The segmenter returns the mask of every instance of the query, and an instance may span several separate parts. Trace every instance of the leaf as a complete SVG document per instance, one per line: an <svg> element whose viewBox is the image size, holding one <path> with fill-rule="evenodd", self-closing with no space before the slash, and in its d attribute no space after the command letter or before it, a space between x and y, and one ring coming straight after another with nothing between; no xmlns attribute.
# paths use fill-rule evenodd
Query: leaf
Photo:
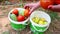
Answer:
<svg viewBox="0 0 60 34"><path fill-rule="evenodd" d="M60 17L59 17L57 12L49 12L49 14L52 20L56 19L60 19Z"/></svg>
<svg viewBox="0 0 60 34"><path fill-rule="evenodd" d="M17 18L15 14L11 14L10 17L12 20L17 21Z"/></svg>

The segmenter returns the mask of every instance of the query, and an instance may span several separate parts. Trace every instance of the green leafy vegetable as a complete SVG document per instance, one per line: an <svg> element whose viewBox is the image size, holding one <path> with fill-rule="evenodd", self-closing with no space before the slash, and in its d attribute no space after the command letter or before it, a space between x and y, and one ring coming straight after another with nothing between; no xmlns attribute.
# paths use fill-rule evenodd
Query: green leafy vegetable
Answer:
<svg viewBox="0 0 60 34"><path fill-rule="evenodd" d="M10 17L12 20L17 21L17 18L15 14L11 14Z"/></svg>

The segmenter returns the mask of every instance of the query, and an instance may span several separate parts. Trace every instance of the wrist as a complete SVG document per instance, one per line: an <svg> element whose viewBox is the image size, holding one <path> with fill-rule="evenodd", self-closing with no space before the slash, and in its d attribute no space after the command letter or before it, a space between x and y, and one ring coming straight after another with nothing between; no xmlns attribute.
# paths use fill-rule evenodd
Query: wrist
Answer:
<svg viewBox="0 0 60 34"><path fill-rule="evenodd" d="M40 2L41 1L37 2L37 5L40 6Z"/></svg>
<svg viewBox="0 0 60 34"><path fill-rule="evenodd" d="M37 7L40 7L40 2L38 2L36 3Z"/></svg>

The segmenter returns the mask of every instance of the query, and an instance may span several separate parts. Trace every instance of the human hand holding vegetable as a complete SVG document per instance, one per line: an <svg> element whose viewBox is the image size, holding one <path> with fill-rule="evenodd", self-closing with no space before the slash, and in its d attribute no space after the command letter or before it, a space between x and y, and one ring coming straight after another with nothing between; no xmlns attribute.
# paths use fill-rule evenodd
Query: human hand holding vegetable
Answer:
<svg viewBox="0 0 60 34"><path fill-rule="evenodd" d="M48 9L58 12L60 12L60 4L56 5L50 5L49 4Z"/></svg>
<svg viewBox="0 0 60 34"><path fill-rule="evenodd" d="M37 9L39 6L43 7L45 9L47 7L47 9L55 11L60 12L60 0L58 1L58 0L55 1L53 0L55 2L51 2L52 0L50 0L50 2L47 1L47 0L46 1L47 1L47 3L46 2L42 3L42 5L41 4L42 1L40 0L40 2L37 3L26 4L24 7L27 7L28 6L30 7L30 13L33 12L35 9ZM54 3L58 5L53 5ZM47 4L49 5L47 6ZM45 1L43 0L43 1ZM42 6L43 5L43 6Z"/></svg>
<svg viewBox="0 0 60 34"><path fill-rule="evenodd" d="M31 13L40 6L40 2L36 2L38 3L30 3L25 5L24 7L26 10L26 7L29 7L30 9L30 13Z"/></svg>

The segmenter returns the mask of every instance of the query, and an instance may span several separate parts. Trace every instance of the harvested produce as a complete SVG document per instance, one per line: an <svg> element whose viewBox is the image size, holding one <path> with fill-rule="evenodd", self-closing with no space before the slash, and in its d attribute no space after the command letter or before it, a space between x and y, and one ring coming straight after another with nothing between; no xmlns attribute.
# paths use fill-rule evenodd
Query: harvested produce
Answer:
<svg viewBox="0 0 60 34"><path fill-rule="evenodd" d="M36 16L37 17L33 17L32 20L34 22L38 24L43 25L47 24L47 20L46 22L45 18L41 18Z"/></svg>

